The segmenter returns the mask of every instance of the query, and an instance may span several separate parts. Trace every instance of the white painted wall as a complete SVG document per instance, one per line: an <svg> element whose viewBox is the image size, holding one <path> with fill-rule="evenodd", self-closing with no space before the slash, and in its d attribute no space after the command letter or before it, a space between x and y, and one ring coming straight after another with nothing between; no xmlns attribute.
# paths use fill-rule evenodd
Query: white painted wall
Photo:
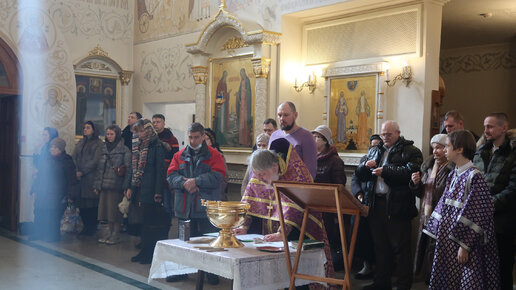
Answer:
<svg viewBox="0 0 516 290"><path fill-rule="evenodd" d="M143 107L143 114L145 118L151 118L155 114L164 114L166 121L166 127L170 129L178 140L179 145L181 150L188 144L187 129L192 122L195 111L195 103L190 102L188 103L145 103Z"/></svg>

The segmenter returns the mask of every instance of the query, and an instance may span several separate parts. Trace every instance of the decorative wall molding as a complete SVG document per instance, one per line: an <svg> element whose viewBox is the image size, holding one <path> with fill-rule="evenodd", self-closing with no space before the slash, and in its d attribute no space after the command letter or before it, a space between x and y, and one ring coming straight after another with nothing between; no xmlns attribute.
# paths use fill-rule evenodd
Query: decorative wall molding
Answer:
<svg viewBox="0 0 516 290"><path fill-rule="evenodd" d="M382 64L381 62L379 63L367 64L361 65L357 65L337 67L332 67L324 69L322 75L324 77L328 77L344 75L350 75L366 73L375 73L383 71Z"/></svg>
<svg viewBox="0 0 516 290"><path fill-rule="evenodd" d="M195 54L205 52L208 44L208 43L214 34L222 28L229 27L237 31L245 43L250 44L258 43L275 44L279 43L281 34L274 32L264 30L260 25L255 22L241 20L223 9L221 8L213 20L205 26L199 37L198 42L186 45L189 53Z"/></svg>
<svg viewBox="0 0 516 290"><path fill-rule="evenodd" d="M471 54L460 56L440 57L440 75L443 75L457 73L465 73L496 70L501 69L516 69L516 51L507 50L505 51L499 51L480 54Z"/></svg>

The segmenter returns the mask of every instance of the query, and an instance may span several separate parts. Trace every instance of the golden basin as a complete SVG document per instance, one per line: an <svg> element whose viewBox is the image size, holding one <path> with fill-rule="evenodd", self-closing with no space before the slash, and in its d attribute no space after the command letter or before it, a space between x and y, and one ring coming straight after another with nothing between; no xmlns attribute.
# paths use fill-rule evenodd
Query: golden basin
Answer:
<svg viewBox="0 0 516 290"><path fill-rule="evenodd" d="M219 236L212 242L211 241L210 246L220 248L234 248L243 247L243 244L239 241L235 237L232 229L238 227L244 222L247 210L250 208L250 205L245 203L233 201L211 201L201 200L201 204L206 207L207 216L212 224L216 227L220 228Z"/></svg>

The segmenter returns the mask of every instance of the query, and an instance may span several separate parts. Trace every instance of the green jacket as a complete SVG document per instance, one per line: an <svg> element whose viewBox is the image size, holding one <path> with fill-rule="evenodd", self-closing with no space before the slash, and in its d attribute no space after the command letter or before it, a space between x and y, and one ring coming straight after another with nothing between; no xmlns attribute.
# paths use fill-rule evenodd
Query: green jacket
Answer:
<svg viewBox="0 0 516 290"><path fill-rule="evenodd" d="M486 180L495 205L495 212L494 217L496 233L516 233L516 145L515 147L516 140L507 136L505 140L499 148L494 153L490 153L494 145L490 141L479 147L474 157L473 161L476 167L483 173Z"/></svg>

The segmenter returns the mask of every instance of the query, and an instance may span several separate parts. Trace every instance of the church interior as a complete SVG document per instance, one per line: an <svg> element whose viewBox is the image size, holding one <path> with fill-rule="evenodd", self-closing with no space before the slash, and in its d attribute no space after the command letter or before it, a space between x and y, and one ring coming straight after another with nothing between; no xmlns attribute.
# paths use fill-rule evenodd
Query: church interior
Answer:
<svg viewBox="0 0 516 290"><path fill-rule="evenodd" d="M431 153L430 138L443 130L442 122L446 111L457 110L463 115L465 128L482 136L485 116L492 112L505 112L509 117L509 128L516 128L516 1L504 0L114 0L0 0L0 126L5 133L0 140L0 277L4 289L59 289L71 287L82 289L116 289L124 287L143 289L194 289L196 276L178 283L147 280L150 266L131 263L128 259L136 253L137 238L124 233L121 243L113 246L97 244L94 237L65 236L57 243L29 241L22 231L34 220L34 197L30 193L35 174L33 156L41 141L41 133L45 127L56 127L69 155L82 137L82 124L89 119L103 129L113 123L125 128L130 112L139 112L148 120L155 114L162 114L182 149L188 144L187 127L195 121L214 131L227 165L228 200L240 200L242 182L256 137L263 132L263 121L268 118L277 119L277 105L287 101L294 103L298 113L296 123L310 131L320 125L326 125L331 129L349 181L367 148L370 135L379 133L383 121L395 120L401 128L401 135L410 140L428 157ZM221 283L207 289L228 289L232 282L222 278ZM178 225L175 219L168 237L176 239ZM424 282L414 282L413 289L428 289ZM361 289L363 281L352 281L351 289Z"/></svg>

